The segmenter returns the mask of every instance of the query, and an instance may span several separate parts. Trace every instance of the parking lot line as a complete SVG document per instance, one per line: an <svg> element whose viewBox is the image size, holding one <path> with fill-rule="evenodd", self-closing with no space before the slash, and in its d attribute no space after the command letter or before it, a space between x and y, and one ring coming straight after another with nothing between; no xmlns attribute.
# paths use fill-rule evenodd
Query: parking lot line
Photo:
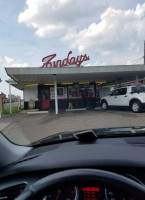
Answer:
<svg viewBox="0 0 145 200"><path fill-rule="evenodd" d="M45 117L49 115L44 115L35 119L38 120L45 118Z"/></svg>

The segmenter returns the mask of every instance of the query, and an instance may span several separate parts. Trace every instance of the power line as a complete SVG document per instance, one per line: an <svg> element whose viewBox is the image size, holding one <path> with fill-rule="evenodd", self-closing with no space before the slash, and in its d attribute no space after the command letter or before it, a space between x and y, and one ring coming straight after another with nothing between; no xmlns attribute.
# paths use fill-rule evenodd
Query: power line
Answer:
<svg viewBox="0 0 145 200"><path fill-rule="evenodd" d="M138 63L138 62L144 58L144 56L142 57L135 62L134 64Z"/></svg>
<svg viewBox="0 0 145 200"><path fill-rule="evenodd" d="M129 61L130 63L135 64L140 61L140 60L144 58L144 56L141 57L132 61Z"/></svg>

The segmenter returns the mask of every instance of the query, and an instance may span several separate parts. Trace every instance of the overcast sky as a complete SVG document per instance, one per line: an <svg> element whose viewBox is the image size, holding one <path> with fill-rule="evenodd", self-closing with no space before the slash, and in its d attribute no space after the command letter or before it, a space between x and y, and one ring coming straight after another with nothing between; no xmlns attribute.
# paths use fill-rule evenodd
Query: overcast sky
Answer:
<svg viewBox="0 0 145 200"><path fill-rule="evenodd" d="M65 58L70 50L72 50L74 56L80 55L86 53L90 56L90 61L84 63L84 65L95 65L128 64L143 63L143 59L139 59L144 55L145 25L145 2L142 0L96 0L52 0L0 0L0 64L0 77L2 81L0 84L0 93L3 92L8 94L8 84L4 81L9 78L5 72L4 67L40 67L42 64L42 58L48 55L55 53L58 55L56 59ZM12 93L16 95L23 93L12 87Z"/></svg>

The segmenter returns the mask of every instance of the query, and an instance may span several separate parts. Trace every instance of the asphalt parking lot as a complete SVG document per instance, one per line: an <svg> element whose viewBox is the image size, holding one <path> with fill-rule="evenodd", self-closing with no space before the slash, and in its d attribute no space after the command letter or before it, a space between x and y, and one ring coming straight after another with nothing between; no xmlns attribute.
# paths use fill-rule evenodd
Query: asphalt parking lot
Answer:
<svg viewBox="0 0 145 200"><path fill-rule="evenodd" d="M145 126L145 112L139 113L134 113L130 111L109 110L105 111L99 109L97 110L92 110L69 112L62 111L57 115L53 112L46 113L42 114L37 114L29 115L23 112L10 116L4 117L0 119L0 130L9 138L14 142L21 144L28 144L37 140L48 136L57 133L65 131L73 131L85 129L99 128L116 127L140 126Z"/></svg>

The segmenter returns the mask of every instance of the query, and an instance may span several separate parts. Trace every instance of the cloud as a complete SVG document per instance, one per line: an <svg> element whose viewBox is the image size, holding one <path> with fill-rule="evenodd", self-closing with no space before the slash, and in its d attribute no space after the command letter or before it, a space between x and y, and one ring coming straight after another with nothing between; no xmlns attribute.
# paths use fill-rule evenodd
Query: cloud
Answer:
<svg viewBox="0 0 145 200"><path fill-rule="evenodd" d="M28 64L27 63L23 63L19 61L17 61L14 59L7 56L3 57L0 56L0 68L9 67L28 67Z"/></svg>
<svg viewBox="0 0 145 200"><path fill-rule="evenodd" d="M0 93L3 92L7 95L9 94L9 87L8 83L7 83L4 81L9 79L11 78L6 74L6 72L4 68L7 67L28 67L28 64L26 63L24 63L20 61L18 61L10 57L6 56L4 57L0 56L0 77L2 80L2 82L0 84ZM19 90L13 87L11 88L12 90L12 94L19 95L23 98L23 94L22 91Z"/></svg>
<svg viewBox="0 0 145 200"><path fill-rule="evenodd" d="M69 49L77 49L81 53L87 53L91 56L92 53L95 57L94 60L96 60L100 63L96 63L96 65L103 63L112 64L126 64L130 63L130 60L136 59L142 56L143 52L144 29L145 25L145 3L132 6L132 8L128 9L116 3L116 7L113 0L109 3L111 1L105 0L91 0L91 3L87 0L28 0L26 2L26 7L23 12L20 13L18 17L18 22L24 24L28 27L34 29L37 36L41 38L58 36L57 39L61 39L61 43L62 42L69 46ZM131 0L129 5L133 5Z"/></svg>
<svg viewBox="0 0 145 200"><path fill-rule="evenodd" d="M91 4L88 0L43 0L27 0L26 3L27 7L24 11L19 14L18 18L18 22L20 23L24 23L27 27L31 27L35 29L36 29L36 35L40 37L52 36L57 35L55 36L60 36L65 33L70 32L80 25L79 24L81 20L82 22L86 24L92 17L96 18L106 7L106 0L91 0Z"/></svg>
<svg viewBox="0 0 145 200"><path fill-rule="evenodd" d="M81 52L88 50L94 50L99 52L104 56L112 54L114 50L115 51L118 50L124 47L128 48L129 50L136 49L136 51L140 51L139 50L136 44L144 40L145 15L145 3L141 5L139 4L138 4L135 9L130 9L126 10L116 9L109 7L105 12L101 14L99 23L91 23L88 27L78 32L76 31L67 34L63 37L63 41L68 42L69 42L72 48L76 48Z"/></svg>
<svg viewBox="0 0 145 200"><path fill-rule="evenodd" d="M101 62L96 61L95 62L87 64L85 67L92 66L105 66L107 64L105 62L99 63Z"/></svg>
<svg viewBox="0 0 145 200"><path fill-rule="evenodd" d="M8 76L7 75L4 68L1 67L0 70L0 77L2 80L2 82L0 82L0 94L2 92L8 96L9 94L9 84L4 80L8 80L11 78ZM12 86L11 89L11 93L12 95L16 95L17 97L17 95L21 96L22 99L23 97L23 92ZM0 63L1 65L1 60Z"/></svg>

